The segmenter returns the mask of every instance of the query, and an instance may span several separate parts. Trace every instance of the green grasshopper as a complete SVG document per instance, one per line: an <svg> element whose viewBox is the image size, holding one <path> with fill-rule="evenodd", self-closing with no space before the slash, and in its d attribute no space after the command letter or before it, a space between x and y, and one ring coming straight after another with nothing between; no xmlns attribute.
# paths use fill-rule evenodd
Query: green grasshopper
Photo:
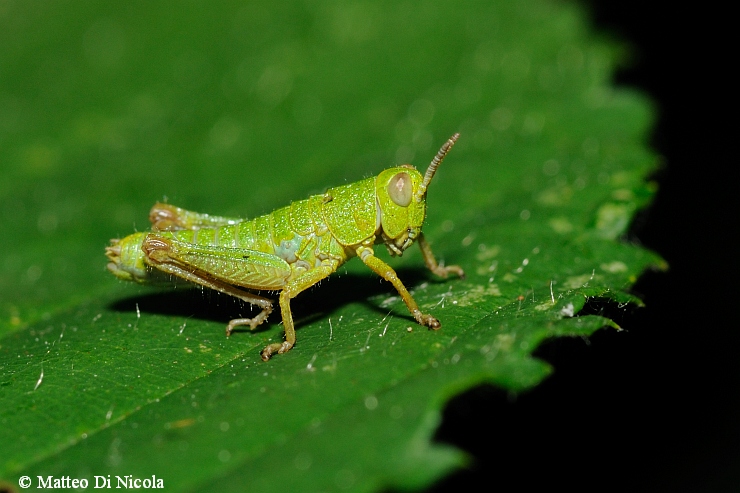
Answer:
<svg viewBox="0 0 740 493"><path fill-rule="evenodd" d="M374 254L373 245L384 244L392 256L401 255L415 240L419 245L426 265L434 274L446 278L450 272L464 278L464 272L458 265L446 266L438 264L421 230L426 213L427 188L441 162L459 137L457 132L440 149L423 176L409 164L383 170L378 176L334 188L252 220L222 217L188 211L165 203L156 203L150 211L151 231L132 234L122 239L112 239L106 250L109 270L120 279L142 283L151 283L172 280L172 276L236 297L260 308L261 312L252 318L238 318L230 321L226 329L227 338L238 326L249 326L252 330L267 319L273 308L273 301L247 290L280 291L279 300L285 335L284 342L270 344L261 351L261 358L267 362L273 354L289 352L297 340L290 306L291 299L333 273L346 261L357 256L372 270L394 286L418 323L437 331L441 323L430 314L424 314L392 268Z"/></svg>

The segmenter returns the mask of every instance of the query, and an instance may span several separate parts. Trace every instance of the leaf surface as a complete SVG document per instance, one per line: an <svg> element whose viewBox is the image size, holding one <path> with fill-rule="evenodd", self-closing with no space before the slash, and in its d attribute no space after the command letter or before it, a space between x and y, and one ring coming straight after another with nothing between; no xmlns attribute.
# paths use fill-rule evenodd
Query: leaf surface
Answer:
<svg viewBox="0 0 740 493"><path fill-rule="evenodd" d="M88 478L92 486L95 476L160 478L170 491L375 490L422 487L466 461L462 452L430 441L448 398L484 381L515 392L535 386L552 368L530 354L545 338L583 335L616 323L596 315L577 316L589 298L640 304L628 290L645 269L665 266L657 255L622 239L636 212L648 204L655 190L646 180L658 161L644 143L653 118L649 102L638 94L609 86L623 48L590 32L584 13L576 5L541 1L464 3L452 9L440 1L418 5L377 2L321 2L225 3L212 6L130 3L116 7L84 2L55 2L43 10L12 2L0 18L1 65L0 120L0 215L5 233L0 239L0 416L0 478L15 483L20 475ZM278 312L260 330L223 337L226 321L252 312L232 299L196 289L155 290L117 282L104 270L107 239L147 229L148 207L165 197L180 207L226 216L253 217L331 187L359 180L408 161L423 170L447 137L457 130L463 135L431 183L425 232L439 260L464 267L467 279L439 280L426 271L416 248L400 259L388 259L424 311L439 317L443 328L435 333L415 324L400 298L357 260L292 303L299 341L292 351L263 364L258 350L283 338Z"/></svg>

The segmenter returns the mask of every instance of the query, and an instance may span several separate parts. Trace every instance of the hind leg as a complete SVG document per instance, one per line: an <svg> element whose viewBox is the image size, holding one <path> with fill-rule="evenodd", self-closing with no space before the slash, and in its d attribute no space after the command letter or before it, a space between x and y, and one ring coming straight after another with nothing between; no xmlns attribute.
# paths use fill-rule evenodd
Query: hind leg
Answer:
<svg viewBox="0 0 740 493"><path fill-rule="evenodd" d="M170 231L209 228L238 224L243 219L217 216L190 211L168 204L157 202L150 211L149 217L153 231Z"/></svg>

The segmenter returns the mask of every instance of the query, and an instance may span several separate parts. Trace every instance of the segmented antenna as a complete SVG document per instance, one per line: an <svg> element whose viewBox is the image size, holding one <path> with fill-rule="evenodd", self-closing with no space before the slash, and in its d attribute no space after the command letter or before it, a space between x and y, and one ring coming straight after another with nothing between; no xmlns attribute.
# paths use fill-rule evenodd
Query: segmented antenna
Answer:
<svg viewBox="0 0 740 493"><path fill-rule="evenodd" d="M418 202L426 193L427 188L437 169L449 151L458 139L461 134L456 133L450 137L440 149L430 164L426 172L422 183L417 191L416 198Z"/></svg>

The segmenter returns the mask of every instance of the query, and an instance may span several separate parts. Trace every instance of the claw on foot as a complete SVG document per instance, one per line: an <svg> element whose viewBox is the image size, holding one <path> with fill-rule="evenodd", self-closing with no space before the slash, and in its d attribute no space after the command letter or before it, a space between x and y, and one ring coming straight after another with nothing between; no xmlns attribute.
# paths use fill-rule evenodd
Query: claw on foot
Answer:
<svg viewBox="0 0 740 493"><path fill-rule="evenodd" d="M274 343L267 346L262 350L260 354L263 361L267 361L271 358L274 353L282 354L290 350L294 345L288 342L289 341L285 341L281 343Z"/></svg>
<svg viewBox="0 0 740 493"><path fill-rule="evenodd" d="M427 327L433 330L437 330L441 327L441 323L436 318L431 315L419 313L415 318L419 324Z"/></svg>
<svg viewBox="0 0 740 493"><path fill-rule="evenodd" d="M454 274L461 278L465 279L465 274L462 268L456 265L452 265L448 266L439 265L433 272L438 276L446 279L450 274Z"/></svg>
<svg viewBox="0 0 740 493"><path fill-rule="evenodd" d="M465 274L462 268L456 265L452 265L445 268L448 273L452 273L456 274L459 278L463 279L465 278Z"/></svg>
<svg viewBox="0 0 740 493"><path fill-rule="evenodd" d="M260 323L256 318L242 318L238 319L232 319L228 324L226 330L226 337L230 337L230 336L237 327L242 326L249 326L250 330L254 330Z"/></svg>

